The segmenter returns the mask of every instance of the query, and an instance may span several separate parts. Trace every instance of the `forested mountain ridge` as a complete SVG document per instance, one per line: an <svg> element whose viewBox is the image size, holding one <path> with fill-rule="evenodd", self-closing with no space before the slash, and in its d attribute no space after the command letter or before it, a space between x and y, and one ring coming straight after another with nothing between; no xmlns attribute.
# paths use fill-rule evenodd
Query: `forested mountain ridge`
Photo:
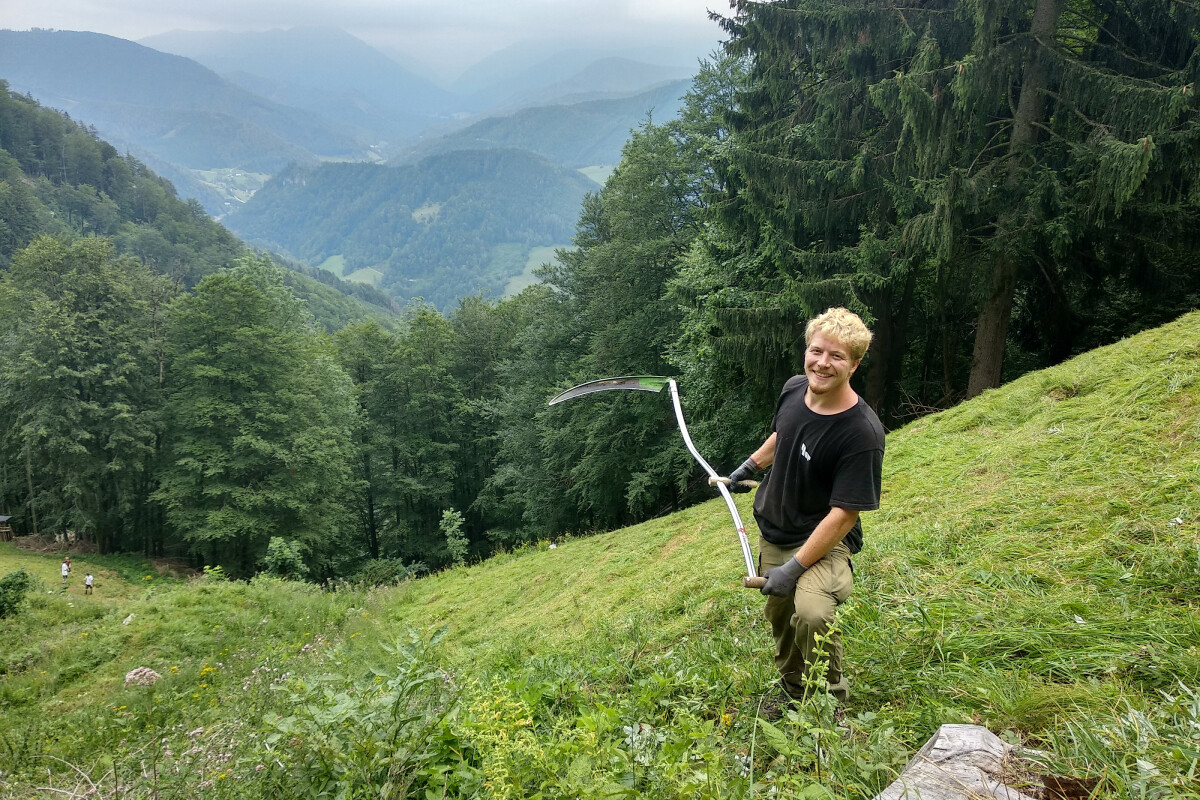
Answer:
<svg viewBox="0 0 1200 800"><path fill-rule="evenodd" d="M504 115L488 117L457 131L424 141L400 154L390 163L408 163L431 154L460 150L517 148L527 150L564 166L575 168L615 165L632 129L650 119L662 123L677 117L691 83L690 79L685 81L673 81L628 97L597 99L551 105L539 104Z"/></svg>
<svg viewBox="0 0 1200 800"><path fill-rule="evenodd" d="M228 267L247 253L246 246L206 214L196 201L180 201L170 183L157 176L135 157L120 154L113 146L59 112L40 107L37 102L12 92L0 79L0 268L8 264L16 252L42 234L68 237L97 236L112 238L117 255L133 255L152 271L168 276L177 286L190 287L206 275ZM297 293L311 300L323 324L331 328L377 313L389 316L394 304L385 296L367 286L342 282L332 275L296 265L298 271L287 276Z"/></svg>
<svg viewBox="0 0 1200 800"><path fill-rule="evenodd" d="M570 241L583 196L598 186L583 176L524 151L513 150L454 151L431 156L415 164L395 167L366 164L328 164L315 168L291 167L270 181L253 199L226 220L231 230L250 241L316 265L333 256L345 257L347 271L369 268L382 272L381 287L397 298L421 297L443 309L450 309L459 298L481 291L493 296L501 295L506 281L523 270L527 254L533 247L562 245Z"/></svg>
<svg viewBox="0 0 1200 800"><path fill-rule="evenodd" d="M193 61L111 36L87 32L39 31L0 31L0 75L17 91L38 96L43 104L58 107L93 126L114 141L143 147L187 166L204 169L234 163L248 169L275 169L293 160L323 156L350 156L363 150L350 132L297 109L273 104L232 84Z"/></svg>
<svg viewBox="0 0 1200 800"><path fill-rule="evenodd" d="M198 171L225 169L270 175L290 163L314 163L321 157L367 157L369 141L361 141L357 132L343 123L327 121L307 111L276 104L240 88L193 61L110 36L86 32L37 30L33 31L0 31L0 75L14 90L34 96L45 105L60 109L93 127L112 145L158 164L172 165L178 172L172 175L201 185ZM227 208L210 189L197 191L210 213L223 214Z"/></svg>

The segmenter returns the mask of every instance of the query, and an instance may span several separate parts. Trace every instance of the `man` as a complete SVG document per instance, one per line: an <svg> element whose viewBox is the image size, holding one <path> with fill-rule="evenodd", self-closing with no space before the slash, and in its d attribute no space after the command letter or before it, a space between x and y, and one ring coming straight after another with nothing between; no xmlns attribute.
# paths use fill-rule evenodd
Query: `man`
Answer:
<svg viewBox="0 0 1200 800"><path fill-rule="evenodd" d="M832 308L809 322L805 332L804 375L788 379L780 395L768 440L728 477L731 489L748 490L737 484L772 466L754 498L754 514L760 530L759 572L767 578L761 592L768 597L764 614L771 624L775 645L774 655L783 690L792 701L806 696L804 678L817 656L818 637L827 638L838 605L848 599L853 587L851 556L863 547L859 512L879 508L885 433L877 416L848 384L870 345L871 333L858 316L843 308ZM836 633L822 644L829 663L825 677L828 690L842 703L848 698L848 683L842 671L843 649Z"/></svg>
<svg viewBox="0 0 1200 800"><path fill-rule="evenodd" d="M85 575L85 595L93 594L94 580L93 576L90 572Z"/></svg>

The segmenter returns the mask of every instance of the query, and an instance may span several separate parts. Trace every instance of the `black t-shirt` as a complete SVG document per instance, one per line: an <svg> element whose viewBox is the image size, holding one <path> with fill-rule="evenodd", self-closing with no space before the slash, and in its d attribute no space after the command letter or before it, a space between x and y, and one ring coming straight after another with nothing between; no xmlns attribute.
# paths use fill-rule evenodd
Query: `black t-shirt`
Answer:
<svg viewBox="0 0 1200 800"><path fill-rule="evenodd" d="M882 462L886 436L877 416L861 397L854 407L838 414L824 415L811 411L804 402L809 380L800 374L788 380L780 395L772 427L777 436L773 465L758 490L754 503L754 515L763 537L776 546L790 548L802 545L832 507L862 511L878 509L880 500ZM843 540L854 554L861 550L863 538L860 519Z"/></svg>

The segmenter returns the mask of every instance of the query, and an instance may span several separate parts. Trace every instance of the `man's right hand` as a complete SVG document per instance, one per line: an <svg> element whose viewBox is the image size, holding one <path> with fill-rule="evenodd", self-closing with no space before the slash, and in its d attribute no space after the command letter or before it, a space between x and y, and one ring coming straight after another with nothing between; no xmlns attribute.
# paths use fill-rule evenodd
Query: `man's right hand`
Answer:
<svg viewBox="0 0 1200 800"><path fill-rule="evenodd" d="M746 492L750 491L751 486L743 486L742 483L751 479L760 470L758 465L752 458L748 458L729 475L730 487L730 491L742 492Z"/></svg>
<svg viewBox="0 0 1200 800"><path fill-rule="evenodd" d="M715 478L711 477L707 480L709 485L715 487L719 484L724 484L730 493L746 493L757 485L753 482L748 483L737 482L733 482L732 477L719 477Z"/></svg>

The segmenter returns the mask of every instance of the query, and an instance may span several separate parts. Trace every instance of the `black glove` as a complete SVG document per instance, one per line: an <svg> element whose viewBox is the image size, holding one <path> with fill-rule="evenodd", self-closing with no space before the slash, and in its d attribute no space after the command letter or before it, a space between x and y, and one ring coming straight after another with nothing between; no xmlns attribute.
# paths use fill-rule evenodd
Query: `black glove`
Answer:
<svg viewBox="0 0 1200 800"><path fill-rule="evenodd" d="M749 492L751 487L741 485L742 481L750 480L759 470L758 464L754 462L752 458L747 458L740 466L730 473L729 478L730 483L728 487L731 492Z"/></svg>
<svg viewBox="0 0 1200 800"><path fill-rule="evenodd" d="M797 580L808 569L793 557L788 559L785 563L769 570L765 573L766 583L760 590L761 594L782 597L789 597L794 594Z"/></svg>

